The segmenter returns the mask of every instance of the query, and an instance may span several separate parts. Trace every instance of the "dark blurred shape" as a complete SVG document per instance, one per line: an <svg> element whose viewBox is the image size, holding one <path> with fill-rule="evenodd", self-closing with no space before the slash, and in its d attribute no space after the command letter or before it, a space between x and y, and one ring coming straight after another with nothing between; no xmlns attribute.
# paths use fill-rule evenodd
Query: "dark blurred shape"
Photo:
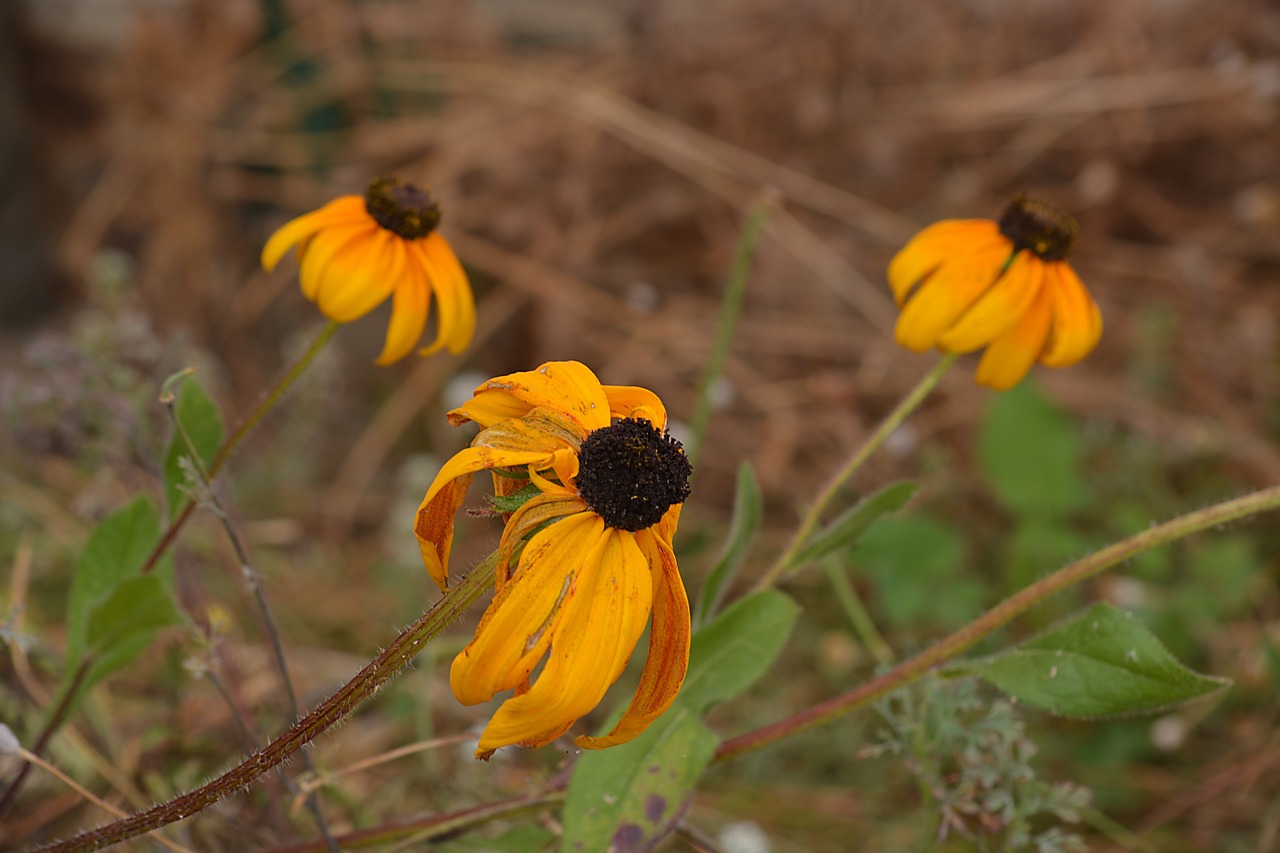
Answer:
<svg viewBox="0 0 1280 853"><path fill-rule="evenodd" d="M53 260L52 247L46 227L40 172L35 163L31 115L26 98L29 66L24 62L26 25L20 3L0 3L0 129L0 234L0 327L16 328L28 325L51 313L57 306L64 285Z"/></svg>

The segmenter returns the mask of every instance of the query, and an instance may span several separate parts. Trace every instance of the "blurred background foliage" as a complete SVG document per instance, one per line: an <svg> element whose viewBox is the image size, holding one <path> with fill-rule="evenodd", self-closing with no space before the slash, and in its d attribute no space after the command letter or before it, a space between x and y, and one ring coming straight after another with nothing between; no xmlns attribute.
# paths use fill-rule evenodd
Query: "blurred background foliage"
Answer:
<svg viewBox="0 0 1280 853"><path fill-rule="evenodd" d="M410 532L412 514L440 459L470 439L442 416L485 377L571 357L588 363L606 382L655 388L679 421L689 416L730 260L747 209L764 194L776 194L678 545L689 588L699 585L728 523L738 462L754 463L765 498L765 531L743 577L760 572L818 483L932 363L894 346L884 264L914 229L937 218L993 216L1020 189L1075 211L1084 228L1073 259L1108 323L1100 349L1083 364L995 397L958 369L861 474L860 491L910 477L923 487L909 508L881 522L839 562L896 656L911 652L1065 561L1178 512L1280 480L1280 288L1280 6L1264 0L1231 3L758 0L683 3L354 0L31 0L3 5L0 35L3 207L0 211L0 537L5 655L0 664L0 718L28 737L63 673L67 582L93 524L140 492L159 497L169 426L156 397L164 377L189 364L232 422L312 336L320 321L287 273L265 276L255 262L264 237L286 219L390 171L429 183L445 205L444 232L474 277L481 325L469 352L375 369L385 315L348 326L222 478L277 609L305 706L314 705L435 599ZM1087 723L1025 713L1038 776L1092 790L1081 832L1094 849L1268 851L1280 846L1280 737L1276 736L1280 625L1276 525L1266 518L1149 555L1035 611L1001 638L1018 639L1101 597L1137 614L1189 666L1236 680L1223 696L1160 718ZM199 672L216 658L236 700L269 733L285 727L276 678L234 561L211 518L197 517L175 553L175 588L193 629L168 631L124 672L96 686L51 757L129 808L199 784L231 759L227 706ZM919 770L861 750L883 739L887 718L863 714L712 770L694 800L681 850L752 819L777 851L900 850L921 845ZM359 826L516 795L556 775L567 756L551 749L476 763L463 743L343 776L322 795L335 827ZM712 713L718 732L734 734L847 688L875 670L821 571L788 583L805 609L784 660L754 693ZM454 703L444 675L467 630L460 625L350 723L318 742L316 762L331 770L420 739L465 732L488 714ZM183 828L201 851L277 844L312 830L275 779ZM48 779L32 779L8 837L52 838L100 818ZM555 824L545 816L456 842L456 849L540 849ZM497 539L490 520L463 519L456 560L475 562ZM941 847L969 850L973 842L953 833ZM977 713L962 695L953 715Z"/></svg>

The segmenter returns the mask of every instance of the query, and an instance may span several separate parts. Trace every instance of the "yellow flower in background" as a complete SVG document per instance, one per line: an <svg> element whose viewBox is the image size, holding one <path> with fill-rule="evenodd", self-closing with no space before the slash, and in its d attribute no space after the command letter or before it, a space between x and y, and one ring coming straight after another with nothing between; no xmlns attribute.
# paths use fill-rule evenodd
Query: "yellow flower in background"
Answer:
<svg viewBox="0 0 1280 853"><path fill-rule="evenodd" d="M1065 367L1082 360L1096 345L1102 333L1102 319L1097 305L1065 259L1079 227L1072 217L1021 195L1013 200L999 220L948 220L931 225L915 236L891 261L887 275L896 301L902 310L894 332L897 342L919 353L934 346L946 352L965 353L986 347L975 377L978 383L1003 391L1016 385L1036 361L1051 367Z"/></svg>
<svg viewBox="0 0 1280 853"><path fill-rule="evenodd" d="M633 700L619 723L606 737L577 737L579 747L597 750L634 739L672 704L687 671L691 628L689 606L672 547L682 502L688 496L691 467L679 443L666 434L666 410L657 396L642 387L602 386L594 374L578 362L552 362L532 371L494 378L477 388L472 400L448 414L454 426L474 420L482 429L473 443L445 463L419 507L415 529L429 573L445 589L454 518L475 472L490 470L499 496L524 490L528 499L508 516L500 544L494 598L481 619L472 642L455 658L450 671L451 689L462 704L480 704L509 689L516 693L499 707L481 735L476 756L485 759L505 745L542 746L558 738L579 718L595 708L624 669L652 614L648 657ZM529 676L545 657L546 664L531 685ZM518 566L511 572L510 562L518 551Z"/></svg>
<svg viewBox="0 0 1280 853"><path fill-rule="evenodd" d="M438 205L422 187L394 178L381 178L372 182L364 196L343 196L282 226L269 238L262 251L261 263L270 272L291 247L297 246L302 293L333 321L346 324L362 317L391 297L394 303L385 342L377 363L385 366L407 356L423 337L433 293L438 307L436 340L419 353L426 356L443 348L458 354L472 341L476 319L474 302L468 279L448 243L436 230L442 216Z"/></svg>

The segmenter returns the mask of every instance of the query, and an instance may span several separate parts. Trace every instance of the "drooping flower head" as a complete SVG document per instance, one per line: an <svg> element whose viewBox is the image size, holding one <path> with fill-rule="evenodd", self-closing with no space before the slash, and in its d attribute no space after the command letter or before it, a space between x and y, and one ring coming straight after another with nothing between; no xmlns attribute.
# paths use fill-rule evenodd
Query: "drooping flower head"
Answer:
<svg viewBox="0 0 1280 853"><path fill-rule="evenodd" d="M423 335L434 293L438 308L436 341L419 352L424 356L444 348L458 354L471 342L476 320L474 301L467 277L448 243L436 230L441 220L441 209L423 187L394 178L380 178L372 182L363 196L344 196L285 224L266 241L260 261L270 272L291 247L297 247L302 293L332 320L344 324L361 318L392 296L393 306L385 344L376 363L384 365L400 360L414 349Z"/></svg>
<svg viewBox="0 0 1280 853"><path fill-rule="evenodd" d="M1012 201L999 220L946 220L927 227L909 241L889 264L888 277L896 302L902 309L894 332L897 342L919 353L934 346L946 352L965 353L987 347L976 373L977 382L1003 391L1017 384L1036 361L1051 367L1065 367L1082 360L1096 345L1102 333L1101 312L1066 259L1079 227L1074 218L1043 203L1020 196Z"/></svg>
<svg viewBox="0 0 1280 853"><path fill-rule="evenodd" d="M485 758L504 745L542 746L559 737L579 718L593 709L622 672L652 614L648 656L634 699L618 724L606 737L577 737L580 748L599 749L632 740L672 704L687 671L690 637L690 609L671 545L692 467L679 443L668 435L666 410L657 396L644 388L601 385L594 373L578 362L551 362L533 371L498 377L478 386L472 400L448 414L453 426L475 421L482 429L470 446L451 458L436 477L418 510L415 530L428 571L442 589L446 588L455 516L475 472L491 470L498 508L511 507L499 548L494 597L478 625L474 639L453 661L449 680L456 698L469 705L485 702L504 690L514 690L486 726L475 755ZM545 666L531 685L529 676L545 657Z"/></svg>

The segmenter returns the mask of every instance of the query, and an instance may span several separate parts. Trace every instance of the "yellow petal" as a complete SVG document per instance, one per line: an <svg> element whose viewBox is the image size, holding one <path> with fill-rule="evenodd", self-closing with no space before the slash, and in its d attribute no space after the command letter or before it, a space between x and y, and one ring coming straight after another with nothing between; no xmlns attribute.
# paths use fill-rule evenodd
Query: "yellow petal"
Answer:
<svg viewBox="0 0 1280 853"><path fill-rule="evenodd" d="M635 386L619 386L603 385L603 389L610 406L611 417L646 419L660 430L667 429L667 412L661 400L650 390Z"/></svg>
<svg viewBox="0 0 1280 853"><path fill-rule="evenodd" d="M323 207L289 221L274 232L265 243L261 255L262 266L268 271L272 271L287 251L323 229L363 221L372 221L364 207L363 199L358 196L344 196L330 202Z"/></svg>
<svg viewBox="0 0 1280 853"><path fill-rule="evenodd" d="M575 361L545 363L536 370L516 373L494 378L477 388L473 399L449 413L450 424L458 425L471 420L486 426L502 420L522 416L538 406L564 412L580 426L583 435L610 424L610 404L599 381L587 367Z"/></svg>
<svg viewBox="0 0 1280 853"><path fill-rule="evenodd" d="M601 544L591 549L552 629L554 633L546 665L528 692L505 701L495 714L480 738L478 755L508 744L543 745L565 730L567 724L595 708L624 669L647 622L652 602L652 586L646 560L632 533L605 528ZM520 586L522 578L518 575L509 588Z"/></svg>
<svg viewBox="0 0 1280 853"><path fill-rule="evenodd" d="M464 501L474 474L465 472L438 484L433 483L432 489L420 504L415 521L415 535L418 541L423 561L429 575L442 591L448 589L448 563L454 530L456 513Z"/></svg>
<svg viewBox="0 0 1280 853"><path fill-rule="evenodd" d="M1042 288L1036 299L1018 322L995 339L987 348L980 362L975 378L978 383L999 390L1006 390L1013 387L1022 379L1043 350L1050 326L1051 306L1051 295L1048 288Z"/></svg>
<svg viewBox="0 0 1280 853"><path fill-rule="evenodd" d="M390 296L398 282L393 277L392 265L396 257L391 248L393 241L405 242L400 237L384 229L372 229L367 238L349 244L331 258L316 294L316 306L332 320L342 323L352 322L370 312Z"/></svg>
<svg viewBox="0 0 1280 853"><path fill-rule="evenodd" d="M983 347L1018 321L1040 291L1044 280L1045 263L1031 252L1023 251L1018 254L996 283L984 294L949 328L938 338L938 346L947 352L968 353Z"/></svg>
<svg viewBox="0 0 1280 853"><path fill-rule="evenodd" d="M1048 343L1040 360L1049 367L1065 367L1080 361L1096 346L1102 333L1102 319L1098 307L1077 275L1066 261L1049 263L1046 287L1052 295L1052 324Z"/></svg>
<svg viewBox="0 0 1280 853"><path fill-rule="evenodd" d="M940 336L985 292L994 284L1009 254L1008 242L994 241L961 255L950 258L924 281L907 302L897 322L894 335L900 344L914 351L921 352L936 345Z"/></svg>
<svg viewBox="0 0 1280 853"><path fill-rule="evenodd" d="M383 350L375 362L380 365L392 364L409 354L421 338L428 317L429 305L429 292L419 273L410 267L402 270L403 278L394 290L392 313ZM407 266L407 252L400 243L395 243L392 250L399 255L399 264Z"/></svg>
<svg viewBox="0 0 1280 853"><path fill-rule="evenodd" d="M302 288L302 295L314 302L326 278L333 270L331 263L335 255L372 237L377 226L366 223L357 223L353 225L343 225L327 228L298 247L298 283Z"/></svg>
<svg viewBox="0 0 1280 853"><path fill-rule="evenodd" d="M608 735L601 737L578 737L575 742L580 748L601 749L627 742L645 731L652 722L669 708L678 693L687 672L691 637L691 625L689 605L673 550L650 531L640 531L635 534L637 542L646 556L652 578L652 622L648 655L635 696L621 719Z"/></svg>
<svg viewBox="0 0 1280 853"><path fill-rule="evenodd" d="M990 220L944 220L927 227L914 236L894 257L889 264L887 275L896 303L901 306L915 287L944 263L977 250L995 241L1009 242L999 232L997 224Z"/></svg>
<svg viewBox="0 0 1280 853"><path fill-rule="evenodd" d="M425 355L444 347L455 354L464 350L473 337L476 323L476 311L472 291L465 273L448 243L436 232L421 241L421 251L431 274L432 285L440 306L439 314L441 318L437 339L421 353Z"/></svg>
<svg viewBox="0 0 1280 853"><path fill-rule="evenodd" d="M449 681L455 697L463 704L472 705L487 701L500 691L513 689L527 679L553 641L561 613L590 589L579 581L582 573L598 574L601 554L608 537L603 521L593 513L585 512L561 519L534 536L524 549L517 573L495 596L478 624L474 639L452 662Z"/></svg>
<svg viewBox="0 0 1280 853"><path fill-rule="evenodd" d="M505 526L499 546L499 557L495 575L495 588L500 591L509 578L511 558L516 548L537 528L551 521L587 511L588 507L575 493L565 492L537 495L529 500L511 515ZM507 482L518 483L523 481L510 480Z"/></svg>

